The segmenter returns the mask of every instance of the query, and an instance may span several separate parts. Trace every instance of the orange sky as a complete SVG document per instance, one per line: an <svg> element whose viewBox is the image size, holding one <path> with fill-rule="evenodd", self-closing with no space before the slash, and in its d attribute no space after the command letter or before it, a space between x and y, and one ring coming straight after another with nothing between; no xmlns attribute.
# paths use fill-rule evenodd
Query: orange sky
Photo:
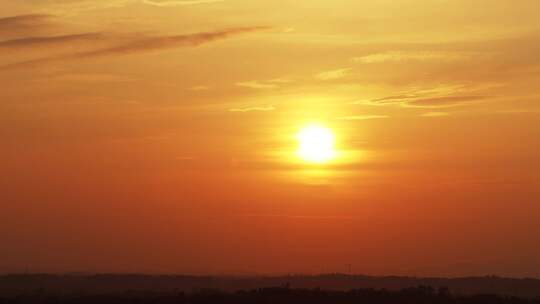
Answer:
<svg viewBox="0 0 540 304"><path fill-rule="evenodd" d="M203 273L313 273L346 271L350 263L355 272L370 274L540 276L540 156L540 18L538 0L272 0L0 0L0 271L69 271ZM328 164L310 165L297 158L295 135L303 125L314 122L326 125L334 132L340 157Z"/></svg>

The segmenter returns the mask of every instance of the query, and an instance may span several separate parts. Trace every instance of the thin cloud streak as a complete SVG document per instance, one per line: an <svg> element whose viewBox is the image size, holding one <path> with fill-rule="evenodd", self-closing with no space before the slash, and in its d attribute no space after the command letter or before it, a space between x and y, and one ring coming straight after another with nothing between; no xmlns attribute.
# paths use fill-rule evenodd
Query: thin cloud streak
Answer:
<svg viewBox="0 0 540 304"><path fill-rule="evenodd" d="M354 115L352 116L347 116L341 117L338 119L343 120L347 120L351 121L358 120L362 120L381 119L387 118L390 116L384 115Z"/></svg>
<svg viewBox="0 0 540 304"><path fill-rule="evenodd" d="M322 72L314 76L318 79L325 81L330 80L334 80L343 78L347 76L352 69L350 68L344 68L340 69Z"/></svg>
<svg viewBox="0 0 540 304"><path fill-rule="evenodd" d="M256 80L245 81L237 83L236 82L236 86L254 89L275 89L285 84L288 84L292 82L292 80L287 78L276 78L274 79L266 80L262 81Z"/></svg>
<svg viewBox="0 0 540 304"><path fill-rule="evenodd" d="M229 112L243 112L241 113L258 111L260 112L271 111L275 110L275 107L273 106L259 106L257 107L253 107L237 108L233 108L229 109Z"/></svg>
<svg viewBox="0 0 540 304"><path fill-rule="evenodd" d="M119 55L143 52L181 47L194 47L214 41L227 38L231 36L268 29L268 27L243 27L211 32L206 32L184 35L166 36L149 38L142 40L133 42L118 46L92 51L80 53L73 55L78 58L93 57L112 55Z"/></svg>
<svg viewBox="0 0 540 304"><path fill-rule="evenodd" d="M473 54L471 53L445 51L389 51L380 53L372 54L360 57L351 58L353 62L357 62L363 64L370 64L391 62L395 63L399 62L414 61L426 61L430 60L437 61L457 61L471 58Z"/></svg>
<svg viewBox="0 0 540 304"><path fill-rule="evenodd" d="M0 18L0 38L13 37L23 34L33 33L37 32L41 32L49 24L49 20L53 17L51 15L43 14L30 14L26 15L20 15Z"/></svg>
<svg viewBox="0 0 540 304"><path fill-rule="evenodd" d="M271 83L267 83L256 81L249 81L245 82L241 82L236 84L237 86L249 88L254 89L273 89L278 88L278 85Z"/></svg>
<svg viewBox="0 0 540 304"><path fill-rule="evenodd" d="M8 29L10 30L19 27L29 27L38 26L42 24L52 17L46 14L29 14L27 15L20 15L0 18L0 31Z"/></svg>
<svg viewBox="0 0 540 304"><path fill-rule="evenodd" d="M414 95L394 95L381 98L353 102L353 104L362 104L374 106L379 106L398 105L404 107L431 108L442 108L451 107L473 103L488 99L490 98L490 96L476 95L458 95L436 96L430 97Z"/></svg>
<svg viewBox="0 0 540 304"><path fill-rule="evenodd" d="M442 97L438 97L419 99L408 101L406 103L407 106L420 107L447 107L483 100L489 98L486 96L444 96Z"/></svg>
<svg viewBox="0 0 540 304"><path fill-rule="evenodd" d="M0 49L17 49L33 47L50 46L55 45L68 44L79 41L98 40L103 38L103 35L100 33L84 33L80 34L66 35L43 37L32 37L9 40L4 41L0 41Z"/></svg>
<svg viewBox="0 0 540 304"><path fill-rule="evenodd" d="M68 60L86 59L99 57L127 55L132 54L149 52L170 49L188 47L196 47L204 44L242 34L269 29L269 27L242 27L210 32L205 32L183 35L152 37L135 41L129 42L116 46L89 51L85 51L71 54L41 58L16 63L0 67L1 70L30 66L52 62Z"/></svg>
<svg viewBox="0 0 540 304"><path fill-rule="evenodd" d="M429 112L419 115L422 117L441 117L450 116L450 113L446 112Z"/></svg>
<svg viewBox="0 0 540 304"><path fill-rule="evenodd" d="M204 4L208 4L224 2L224 0L187 0L183 1L179 0L175 1L164 1L162 2L150 0L142 0L142 3L154 6L163 7L185 6L192 5Z"/></svg>

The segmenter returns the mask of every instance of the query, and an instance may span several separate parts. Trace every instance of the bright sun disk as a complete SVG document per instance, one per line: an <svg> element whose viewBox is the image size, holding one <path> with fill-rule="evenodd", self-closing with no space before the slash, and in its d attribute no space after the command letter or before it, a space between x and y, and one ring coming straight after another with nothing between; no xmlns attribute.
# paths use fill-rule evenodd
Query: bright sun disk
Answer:
<svg viewBox="0 0 540 304"><path fill-rule="evenodd" d="M302 128L297 135L297 138L299 145L297 153L300 158L305 161L315 163L323 163L329 161L335 157L334 143L335 141L332 131L326 127L320 125L312 124Z"/></svg>

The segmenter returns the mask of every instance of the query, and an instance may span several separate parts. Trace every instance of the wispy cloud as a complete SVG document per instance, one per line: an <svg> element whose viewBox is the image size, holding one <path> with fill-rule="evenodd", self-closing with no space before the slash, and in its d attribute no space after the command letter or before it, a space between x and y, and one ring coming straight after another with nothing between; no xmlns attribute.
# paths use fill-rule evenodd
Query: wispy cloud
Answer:
<svg viewBox="0 0 540 304"><path fill-rule="evenodd" d="M155 6L162 7L183 6L191 5L206 4L224 2L224 0L174 0L168 1L146 0L142 0L142 3Z"/></svg>
<svg viewBox="0 0 540 304"><path fill-rule="evenodd" d="M278 85L274 83L257 81L245 81L247 82L242 82L236 83L237 86L249 88L254 89L274 89L278 87Z"/></svg>
<svg viewBox="0 0 540 304"><path fill-rule="evenodd" d="M76 58L95 57L113 55L121 55L167 49L183 47L193 47L214 41L245 33L268 29L265 27L243 27L241 28L235 28L211 32L203 32L185 35L151 37L137 41L127 43L117 46L92 51L77 53L72 56Z"/></svg>
<svg viewBox="0 0 540 304"><path fill-rule="evenodd" d="M453 61L471 58L472 54L465 52L437 51L390 51L384 52L357 57L353 57L352 61L357 63L368 64L390 62L419 61L433 60L442 61Z"/></svg>
<svg viewBox="0 0 540 304"><path fill-rule="evenodd" d="M226 0L150 0L73 0L69 1L59 1L49 4L42 9L45 11L54 14L70 15L88 11L112 8L121 8L130 5L142 4L165 8L179 6L186 6L224 2Z"/></svg>
<svg viewBox="0 0 540 304"><path fill-rule="evenodd" d="M437 97L418 99L414 99L406 102L406 106L423 107L449 107L462 104L484 100L488 98L488 96L445 96L441 97Z"/></svg>
<svg viewBox="0 0 540 304"><path fill-rule="evenodd" d="M418 97L415 95L394 95L390 96L387 96L385 97L372 100L373 102L377 102L381 103L390 102L400 101L413 99Z"/></svg>
<svg viewBox="0 0 540 304"><path fill-rule="evenodd" d="M419 116L426 117L441 117L448 116L451 114L447 112L426 112L428 113L423 113Z"/></svg>
<svg viewBox="0 0 540 304"><path fill-rule="evenodd" d="M339 117L340 120L351 120L349 121L358 120L362 120L381 119L387 118L390 116L384 115L354 115L350 116L347 116Z"/></svg>
<svg viewBox="0 0 540 304"><path fill-rule="evenodd" d="M255 112L259 111L260 112L271 111L275 110L275 107L271 105L267 106L259 106L249 107L237 108L233 108L229 109L229 112L243 112L241 113L248 112Z"/></svg>
<svg viewBox="0 0 540 304"><path fill-rule="evenodd" d="M209 86L205 85L197 85L199 86L194 86L190 88L188 88L192 91L206 91L212 89Z"/></svg>
<svg viewBox="0 0 540 304"><path fill-rule="evenodd" d="M322 72L314 76L318 79L321 80L333 80L340 79L346 76L353 69L349 68L341 68L343 69L339 69L327 71Z"/></svg>
<svg viewBox="0 0 540 304"><path fill-rule="evenodd" d="M31 37L0 41L0 49L17 49L37 47L43 47L59 45L68 45L72 47L74 43L84 41L94 40L98 40L103 39L103 35L100 33L81 33L83 34L61 35L57 36L39 37Z"/></svg>
<svg viewBox="0 0 540 304"><path fill-rule="evenodd" d="M125 42L121 44L94 50L85 51L55 56L34 59L16 63L1 67L0 69L7 69L58 61L93 58L107 56L114 56L127 55L137 53L142 53L170 49L188 47L194 47L215 41L246 33L268 29L268 27L242 27L210 32L205 32L183 35L164 36L148 37ZM104 36L95 36L94 39L99 39ZM64 37L63 42L70 41ZM62 39L58 39L56 42L62 41ZM74 40L74 37L69 38Z"/></svg>
<svg viewBox="0 0 540 304"><path fill-rule="evenodd" d="M42 10L51 14L64 15L70 15L88 11L111 8L120 8L125 6L131 3L140 2L140 0L72 0L68 1L52 1L43 6Z"/></svg>
<svg viewBox="0 0 540 304"><path fill-rule="evenodd" d="M253 80L241 82L236 83L237 86L249 88L254 89L275 89L279 87L284 84L292 82L290 81L292 80L285 78L274 78L276 79L264 80L263 81L257 80Z"/></svg>
<svg viewBox="0 0 540 304"><path fill-rule="evenodd" d="M40 33L46 28L50 27L50 20L52 16L44 14L31 14L27 15L22 15L0 18L0 38L5 38L16 37L20 35L24 35Z"/></svg>
<svg viewBox="0 0 540 304"><path fill-rule="evenodd" d="M439 90L431 90L420 91L416 94L405 94L393 95L380 98L352 102L355 104L360 104L376 106L397 105L404 107L433 108L444 108L473 103L489 99L491 96L479 95L466 95L458 91L454 92L449 88L444 88Z"/></svg>

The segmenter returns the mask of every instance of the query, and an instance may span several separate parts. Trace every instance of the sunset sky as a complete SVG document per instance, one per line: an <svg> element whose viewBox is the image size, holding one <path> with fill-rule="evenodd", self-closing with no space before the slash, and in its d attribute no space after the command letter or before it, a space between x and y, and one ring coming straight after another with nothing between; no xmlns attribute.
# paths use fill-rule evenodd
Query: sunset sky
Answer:
<svg viewBox="0 0 540 304"><path fill-rule="evenodd" d="M386 275L462 276L475 275L540 276L540 4L538 0L45 0L0 0L0 272L68 272L75 271L210 274L267 274L347 272L349 263L355 273ZM324 161L312 162L299 151L302 130L312 125L332 133L333 149Z"/></svg>

